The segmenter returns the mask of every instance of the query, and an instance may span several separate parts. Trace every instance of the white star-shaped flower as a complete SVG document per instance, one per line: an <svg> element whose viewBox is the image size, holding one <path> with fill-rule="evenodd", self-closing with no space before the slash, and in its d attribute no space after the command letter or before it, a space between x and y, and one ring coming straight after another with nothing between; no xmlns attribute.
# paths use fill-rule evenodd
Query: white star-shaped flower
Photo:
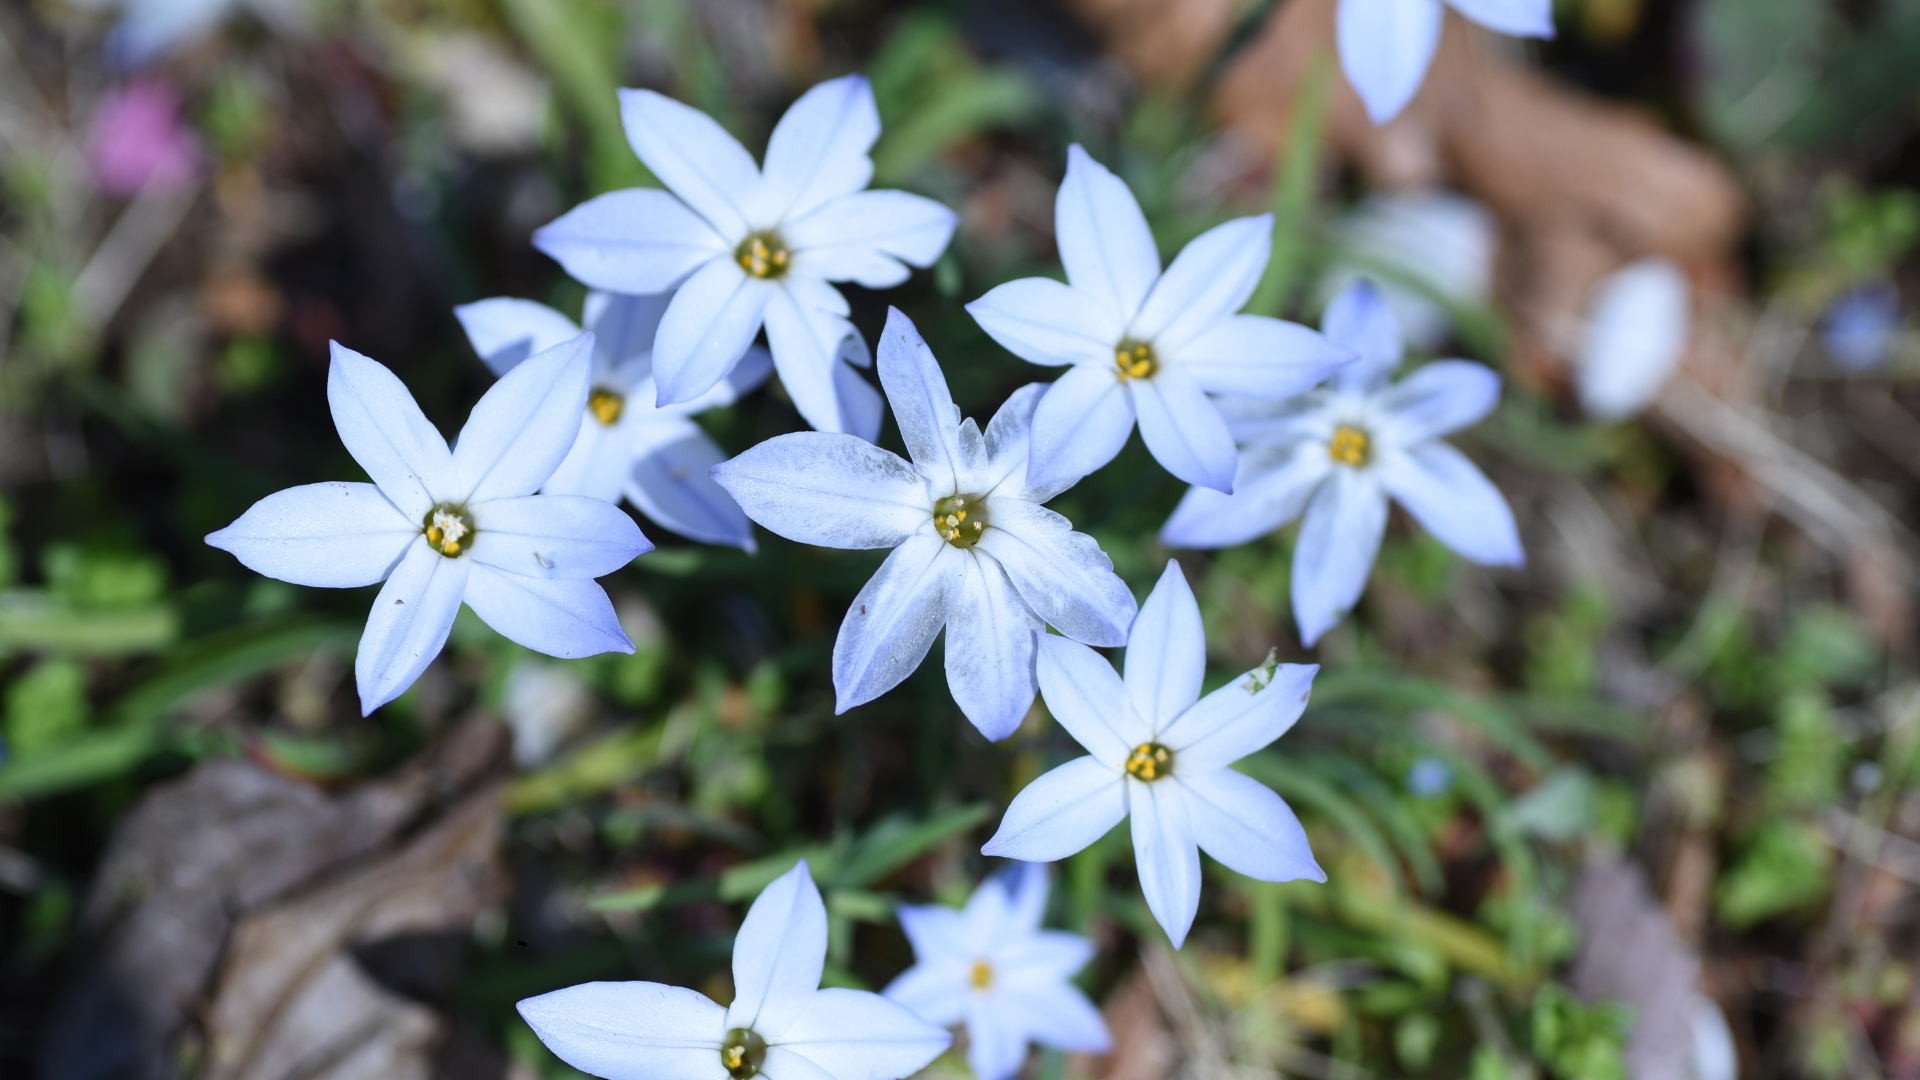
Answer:
<svg viewBox="0 0 1920 1080"><path fill-rule="evenodd" d="M328 482L287 489L259 501L232 524L205 539L266 576L305 586L348 588L383 582L360 641L354 667L364 713L402 694L442 649L462 601L505 637L536 651L567 658L634 649L596 577L611 573L652 547L629 516L606 501L575 495L535 495L573 445L587 398L592 335L582 334L527 359L482 395L451 450L390 369L335 342L328 382L328 399L341 441L375 483Z"/></svg>
<svg viewBox="0 0 1920 1080"><path fill-rule="evenodd" d="M1482 364L1446 359L1426 364L1395 385L1388 381L1403 355L1396 318L1380 293L1363 280L1336 297L1322 320L1327 335L1359 350L1362 360L1338 373L1330 387L1284 405L1247 401L1232 403L1233 424L1245 450L1232 496L1197 487L1190 489L1159 534L1168 546L1214 548L1248 542L1305 513L1291 572L1293 605L1304 643L1311 645L1359 601L1384 534L1390 496L1448 547L1475 563L1516 567L1525 561L1513 515L1503 496L1470 460L1439 438L1476 422L1492 411L1499 397L1500 377Z"/></svg>
<svg viewBox="0 0 1920 1080"><path fill-rule="evenodd" d="M1074 144L1056 203L1057 246L1069 282L1029 277L1000 285L966 307L987 333L1017 356L1039 365L1072 367L1048 390L1035 411L1028 483L1037 487L1077 480L1114 459L1137 423L1147 447L1168 471L1186 482L1230 490L1237 457L1233 439L1208 394L1231 393L1281 399L1307 389L1354 356L1306 327L1263 316L1235 315L1251 296L1269 259L1271 214L1233 220L1208 231L1189 244L1164 272L1146 218L1125 184Z"/></svg>
<svg viewBox="0 0 1920 1080"><path fill-rule="evenodd" d="M962 421L937 362L906 316L891 309L879 349L879 373L912 462L846 434L803 432L779 436L713 468L713 476L756 523L797 542L841 549L894 549L848 610L834 647L833 674L839 713L880 696L915 671L944 626L949 687L963 712L991 740L1003 739L1016 728L1034 699L1034 635L1047 624L1082 642L1120 645L1136 610L1133 598L1097 544L1060 515L1040 506L1072 483L1035 487L1028 480L1029 423L1041 386L1029 385L1008 399L982 434L972 419Z"/></svg>
<svg viewBox="0 0 1920 1080"><path fill-rule="evenodd" d="M916 964L889 984L882 993L933 1023L950 1027L964 1022L968 1035L967 1059L978 1080L1010 1080L1026 1061L1029 1042L1061 1050L1103 1053L1112 1048L1109 1034L1097 1007L1069 981L1094 955L1093 943L1078 935L1041 929L1048 891L1047 867L1025 862L995 875L977 888L962 911L939 905L900 907L899 920L914 949Z"/></svg>
<svg viewBox="0 0 1920 1080"><path fill-rule="evenodd" d="M902 191L863 191L873 174L869 151L881 128L869 84L857 75L816 85L793 104L771 134L764 168L709 116L649 90L620 91L626 134L641 159L669 190L627 189L593 198L535 233L535 245L592 288L638 295L663 292L681 283L658 328L652 356L660 405L691 402L721 380L765 325L775 366L797 410L815 429L876 437L861 421L877 412L872 388L842 360L865 365L864 347L845 348L849 335L857 339L844 297L828 282L851 281L876 289L899 285L915 266L928 267L948 245L957 217L937 202Z"/></svg>
<svg viewBox="0 0 1920 1080"><path fill-rule="evenodd" d="M1171 562L1139 612L1127 642L1124 681L1098 653L1076 642L1050 635L1039 639L1038 682L1049 712L1089 753L1041 776L1018 793L982 853L1032 862L1056 861L1082 850L1129 816L1140 882L1148 906L1177 949L1182 944L1196 914L1201 883L1199 849L1235 872L1262 881L1326 880L1291 809L1272 790L1228 766L1282 736L1302 715L1318 665L1276 665L1254 669L1201 699L1205 662L1205 639L1199 608L1177 562Z"/></svg>
<svg viewBox="0 0 1920 1080"><path fill-rule="evenodd" d="M1447 5L1490 30L1515 36L1553 38L1552 0L1365 0L1340 0L1336 15L1337 46L1343 70L1376 126L1395 118L1418 91L1439 44Z"/></svg>
<svg viewBox="0 0 1920 1080"><path fill-rule="evenodd" d="M655 405L650 354L657 326L670 296L626 296L595 291L588 294L584 312L587 329L595 334L590 390L576 442L541 490L550 494L580 494L616 503L623 494L651 520L692 539L754 551L751 524L730 497L712 482L708 471L726 455L690 416L710 408L728 404L766 379L772 367L766 351L752 347L725 379L691 402L662 408ZM475 350L496 374L504 375L527 356L577 335L581 329L558 311L533 301L496 297L454 309Z"/></svg>
<svg viewBox="0 0 1920 1080"><path fill-rule="evenodd" d="M733 954L734 1001L725 1009L695 990L649 982L593 982L519 1001L518 1011L542 1041L567 1064L605 1080L898 1080L927 1065L951 1043L948 1033L876 993L819 987L827 944L827 918L820 895L804 861L766 887L752 905L736 937Z"/></svg>

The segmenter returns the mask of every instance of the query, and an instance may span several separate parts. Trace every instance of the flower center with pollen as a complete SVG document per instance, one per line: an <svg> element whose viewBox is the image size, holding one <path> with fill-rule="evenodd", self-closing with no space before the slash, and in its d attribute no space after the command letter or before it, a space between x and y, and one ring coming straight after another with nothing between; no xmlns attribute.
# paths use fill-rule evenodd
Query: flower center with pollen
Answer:
<svg viewBox="0 0 1920 1080"><path fill-rule="evenodd" d="M720 1049L721 1061L728 1074L736 1080L748 1080L756 1075L764 1064L768 1049L766 1041L752 1029L736 1028L727 1032Z"/></svg>
<svg viewBox="0 0 1920 1080"><path fill-rule="evenodd" d="M1354 467L1365 466L1370 460L1371 452L1370 437L1363 429L1347 425L1341 425L1336 428L1328 445L1328 454L1335 462Z"/></svg>
<svg viewBox="0 0 1920 1080"><path fill-rule="evenodd" d="M989 989L993 982L993 968L986 960L976 960L971 965L969 979L972 988L977 991L984 991Z"/></svg>
<svg viewBox="0 0 1920 1080"><path fill-rule="evenodd" d="M1157 359L1153 346L1149 343L1126 337L1115 348L1116 367L1121 381L1151 378L1157 371Z"/></svg>
<svg viewBox="0 0 1920 1080"><path fill-rule="evenodd" d="M973 547L981 538L988 523L984 501L980 496L958 494L936 501L933 510L933 519L936 530L943 539L953 546L964 549Z"/></svg>
<svg viewBox="0 0 1920 1080"><path fill-rule="evenodd" d="M764 279L776 278L785 273L791 263L791 253L785 242L775 231L765 231L750 234L736 249L736 261L741 268L753 277Z"/></svg>
<svg viewBox="0 0 1920 1080"><path fill-rule="evenodd" d="M1134 748L1127 759L1124 768L1129 775L1143 781L1154 781L1170 774L1173 755L1169 748L1161 744L1149 742L1141 744Z"/></svg>
<svg viewBox="0 0 1920 1080"><path fill-rule="evenodd" d="M448 504L441 504L431 509L423 524L423 532L431 547L444 556L456 557L462 554L471 546L475 530L473 519L464 508Z"/></svg>
<svg viewBox="0 0 1920 1080"><path fill-rule="evenodd" d="M604 426L612 426L620 417L624 408L624 396L616 392L595 387L590 393L587 402L588 411Z"/></svg>

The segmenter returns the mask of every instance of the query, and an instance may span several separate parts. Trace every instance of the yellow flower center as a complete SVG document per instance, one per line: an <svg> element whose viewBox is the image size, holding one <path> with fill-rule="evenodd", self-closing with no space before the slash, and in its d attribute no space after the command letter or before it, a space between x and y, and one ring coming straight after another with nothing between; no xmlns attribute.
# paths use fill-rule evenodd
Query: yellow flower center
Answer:
<svg viewBox="0 0 1920 1080"><path fill-rule="evenodd" d="M431 510L423 523L423 532L430 545L445 557L457 557L470 547L475 530L473 520L466 508L442 503Z"/></svg>
<svg viewBox="0 0 1920 1080"><path fill-rule="evenodd" d="M590 392L587 403L588 410L602 425L611 426L620 418L624 408L624 396L616 392L596 387Z"/></svg>
<svg viewBox="0 0 1920 1080"><path fill-rule="evenodd" d="M993 980L993 968L986 960L975 960L971 966L969 979L973 989L977 991L985 991L991 987Z"/></svg>
<svg viewBox="0 0 1920 1080"><path fill-rule="evenodd" d="M736 248L736 261L741 268L753 277L764 279L777 278L787 270L791 261L791 253L785 242L775 231L762 231L750 235Z"/></svg>
<svg viewBox="0 0 1920 1080"><path fill-rule="evenodd" d="M1127 774L1143 781L1153 781L1170 774L1173 754L1169 748L1161 744L1150 742L1137 745L1130 754L1124 766Z"/></svg>
<svg viewBox="0 0 1920 1080"><path fill-rule="evenodd" d="M1370 437L1363 429L1347 425L1341 425L1336 428L1328 445L1328 453L1331 459L1342 464L1355 467L1365 466L1369 461L1371 454Z"/></svg>
<svg viewBox="0 0 1920 1080"><path fill-rule="evenodd" d="M936 529L941 537L953 546L964 549L971 548L980 540L988 523L984 501L978 496L957 494L937 501L933 509L933 518Z"/></svg>
<svg viewBox="0 0 1920 1080"><path fill-rule="evenodd" d="M1153 346L1149 343L1126 337L1115 348L1116 367L1121 381L1151 378L1157 371L1157 358Z"/></svg>
<svg viewBox="0 0 1920 1080"><path fill-rule="evenodd" d="M756 1075L764 1064L768 1049L766 1041L752 1029L736 1028L726 1032L720 1051L721 1061L728 1074L736 1080L747 1080Z"/></svg>

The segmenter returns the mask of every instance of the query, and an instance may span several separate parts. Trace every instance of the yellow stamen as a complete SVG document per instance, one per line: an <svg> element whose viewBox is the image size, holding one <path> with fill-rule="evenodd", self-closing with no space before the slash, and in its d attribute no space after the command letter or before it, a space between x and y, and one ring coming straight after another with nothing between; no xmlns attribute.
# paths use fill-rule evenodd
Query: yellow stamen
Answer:
<svg viewBox="0 0 1920 1080"><path fill-rule="evenodd" d="M736 261L741 268L753 277L764 279L777 278L787 270L791 261L790 250L777 232L763 231L748 236L736 249Z"/></svg>
<svg viewBox="0 0 1920 1080"><path fill-rule="evenodd" d="M734 1080L747 1080L757 1074L764 1063L768 1049L766 1041L752 1029L737 1028L727 1031L720 1050L720 1055L723 1066Z"/></svg>
<svg viewBox="0 0 1920 1080"><path fill-rule="evenodd" d="M993 968L986 960L975 960L971 966L970 973L970 982L973 988L978 991L985 991L991 987L993 980Z"/></svg>
<svg viewBox="0 0 1920 1080"><path fill-rule="evenodd" d="M423 523L423 532L431 547L444 556L451 557L458 556L475 531L472 518L464 507L442 504L432 509Z"/></svg>
<svg viewBox="0 0 1920 1080"><path fill-rule="evenodd" d="M1328 453L1331 459L1342 464L1355 467L1365 466L1369 461L1371 452L1369 435L1362 429L1347 425L1341 425L1336 428L1328 445Z"/></svg>
<svg viewBox="0 0 1920 1080"><path fill-rule="evenodd" d="M937 501L932 512L937 533L949 543L960 548L970 548L980 540L987 524L985 509L978 496L966 495L955 495Z"/></svg>
<svg viewBox="0 0 1920 1080"><path fill-rule="evenodd" d="M1157 371L1157 356L1151 343L1125 338L1115 348L1116 367L1121 381L1151 378Z"/></svg>
<svg viewBox="0 0 1920 1080"><path fill-rule="evenodd" d="M602 425L611 426L620 418L624 408L624 397L615 392L595 387L590 393L587 402L587 408Z"/></svg>
<svg viewBox="0 0 1920 1080"><path fill-rule="evenodd" d="M1124 767L1127 774L1144 781L1153 781L1170 774L1173 755L1170 749L1161 744L1149 742L1140 744L1130 753Z"/></svg>

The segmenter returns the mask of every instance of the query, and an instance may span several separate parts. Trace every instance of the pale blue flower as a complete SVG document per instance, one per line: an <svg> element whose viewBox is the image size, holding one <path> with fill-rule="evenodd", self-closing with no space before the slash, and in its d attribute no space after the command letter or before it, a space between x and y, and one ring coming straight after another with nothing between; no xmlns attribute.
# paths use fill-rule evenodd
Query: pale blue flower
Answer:
<svg viewBox="0 0 1920 1080"><path fill-rule="evenodd" d="M1028 483L1037 487L1075 481L1114 459L1137 424L1147 448L1169 472L1187 482L1230 491L1237 459L1233 439L1210 394L1238 394L1276 400L1307 389L1354 356L1306 327L1263 316L1236 314L1254 292L1270 253L1271 214L1232 220L1197 237L1163 272L1155 242L1139 205L1123 182L1074 144L1056 202L1057 245L1068 281L1028 277L998 286L966 308L988 334L1014 354L1037 365L1070 367L1047 391L1035 412Z"/></svg>
<svg viewBox="0 0 1920 1080"><path fill-rule="evenodd" d="M1453 768L1446 760L1433 756L1421 756L1410 765L1405 778L1405 786L1410 793L1421 798L1429 798L1442 794L1451 787L1453 779Z"/></svg>
<svg viewBox="0 0 1920 1080"><path fill-rule="evenodd" d="M1070 980L1096 953L1093 944L1082 935L1041 929L1048 892L1048 869L1043 864L1021 863L988 879L975 890L962 911L941 905L901 906L898 917L915 953L915 964L882 991L929 1022L948 1027L964 1023L968 1034L968 1062L978 1080L1010 1080L1025 1062L1030 1042L1061 1050L1105 1054L1112 1044L1099 1010Z"/></svg>
<svg viewBox="0 0 1920 1080"><path fill-rule="evenodd" d="M1593 289L1585 336L1574 360L1575 389L1584 412L1602 420L1623 420L1638 415L1651 403L1681 361L1691 333L1691 291L1685 274L1672 260L1655 256L1637 260L1603 278Z"/></svg>
<svg viewBox="0 0 1920 1080"><path fill-rule="evenodd" d="M634 649L596 577L611 573L652 547L629 516L606 501L577 495L536 495L575 442L587 398L592 334L581 334L525 360L483 394L451 450L391 370L335 343L328 382L328 400L342 442L374 483L326 482L288 489L262 499L231 525L205 538L263 575L305 586L351 588L383 582L359 644L354 667L363 712L368 713L402 693L441 651L462 602L502 635L532 650L567 658Z"/></svg>
<svg viewBox="0 0 1920 1080"><path fill-rule="evenodd" d="M1182 944L1196 914L1201 883L1200 849L1233 871L1261 881L1326 880L1295 814L1274 791L1229 766L1285 735L1304 711L1318 665L1262 665L1201 698L1206 642L1198 605L1177 563L1171 561L1130 629L1123 677L1089 647L1053 634L1039 638L1038 681L1049 712L1089 753L1040 776L1016 796L982 853L1033 862L1056 861L1082 850L1129 816L1140 883L1149 908L1176 948Z"/></svg>
<svg viewBox="0 0 1920 1080"><path fill-rule="evenodd" d="M1337 45L1343 69L1374 124L1383 124L1397 116L1419 89L1440 41L1447 7L1494 31L1517 36L1552 38L1552 0L1444 0L1356 0L1340 0L1336 16Z"/></svg>
<svg viewBox="0 0 1920 1080"><path fill-rule="evenodd" d="M1823 345L1837 367L1850 372L1869 371L1885 364L1893 349L1898 328L1900 294L1891 283L1882 282L1853 289L1834 301L1823 316L1820 329Z"/></svg>
<svg viewBox="0 0 1920 1080"><path fill-rule="evenodd" d="M880 696L916 670L944 626L949 687L958 706L989 740L1003 739L1016 729L1035 696L1034 639L1047 624L1078 640L1105 646L1121 645L1135 613L1134 599L1096 543L1042 505L1073 482L1031 486L1028 467L1029 425L1041 387L1035 383L1013 394L983 433L972 419L962 419L935 358L906 316L891 310L879 349L879 373L912 462L851 436L821 432L797 432L771 439L712 469L715 480L761 525L796 542L846 549L894 549L850 606L834 646L833 675L839 713Z"/></svg>
<svg viewBox="0 0 1920 1080"><path fill-rule="evenodd" d="M625 296L595 291L587 296L584 321L595 336L590 389L577 440L542 489L547 494L580 494L616 503L623 494L648 518L690 539L754 550L751 524L735 503L709 476L709 469L726 455L691 417L709 408L728 404L766 379L772 367L765 350L753 347L722 381L689 403L656 407L651 358L654 333L671 296ZM494 298L454 309L475 350L495 373L503 375L529 355L581 332L569 318L543 304L512 298ZM871 425L878 429L877 407Z"/></svg>
<svg viewBox="0 0 1920 1080"><path fill-rule="evenodd" d="M1173 547L1223 548L1253 540L1305 514L1291 570L1293 606L1304 643L1311 645L1359 600L1382 540L1391 497L1454 552L1476 563L1516 567L1525 561L1512 512L1503 497L1479 469L1440 437L1476 422L1492 410L1499 396L1499 377L1483 365L1453 359L1427 363L1396 384L1388 383L1403 354L1395 317L1377 290L1362 281L1334 300L1322 322L1328 337L1358 350L1363 359L1339 372L1328 387L1284 404L1249 401L1233 403L1232 422L1244 450L1233 495L1192 487L1159 535Z"/></svg>
<svg viewBox="0 0 1920 1080"><path fill-rule="evenodd" d="M878 415L877 393L848 365L870 361L850 321L846 299L829 282L851 281L876 290L905 282L910 266L927 267L944 251L958 219L950 210L927 198L894 190L866 191L874 167L868 153L881 129L869 84L857 75L818 84L796 101L773 130L762 169L736 140L705 114L649 90L620 90L623 121L632 148L667 188L634 188L597 196L534 233L534 243L580 281L599 289L638 296L676 290L655 334L653 367L660 406L692 402L724 379L764 325L776 370L797 411L818 430L876 437L865 421Z"/></svg>
<svg viewBox="0 0 1920 1080"><path fill-rule="evenodd" d="M735 939L732 966L735 999L725 1008L693 989L641 981L586 983L520 1001L517 1009L542 1042L567 1064L605 1080L898 1080L931 1063L951 1042L949 1034L881 995L848 989L820 987L827 943L827 915L804 859L756 897Z"/></svg>

